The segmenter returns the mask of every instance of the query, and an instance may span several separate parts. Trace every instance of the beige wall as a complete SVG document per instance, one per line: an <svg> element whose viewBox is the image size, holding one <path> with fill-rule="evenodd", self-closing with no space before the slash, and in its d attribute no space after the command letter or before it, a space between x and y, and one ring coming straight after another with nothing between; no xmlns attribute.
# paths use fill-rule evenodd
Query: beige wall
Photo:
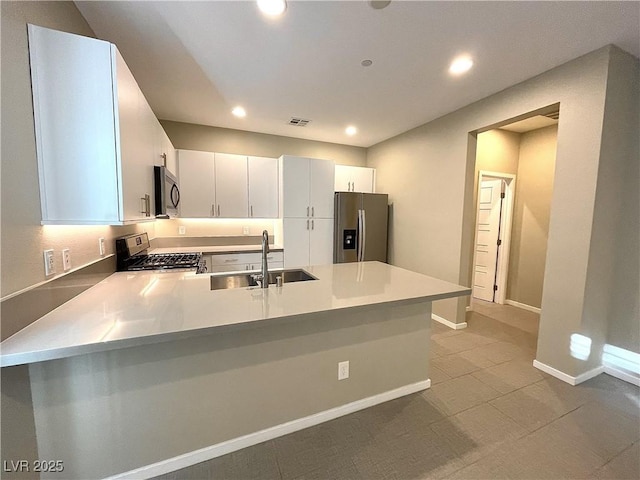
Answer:
<svg viewBox="0 0 640 480"><path fill-rule="evenodd" d="M588 301L585 306L586 323L584 334L596 340L602 333L597 326L602 317L609 319L606 337L608 343L640 354L640 134L640 60L630 62L627 55L616 50L610 60L611 75L607 85L602 148L602 159L599 167L595 216L597 228L593 230L589 263L590 274L586 290ZM595 348L591 356L598 358L599 351Z"/></svg>
<svg viewBox="0 0 640 480"><path fill-rule="evenodd" d="M162 120L161 122L175 148L257 156L278 157L284 154L306 157L327 159L339 164L361 166L366 165L366 148L280 136L223 128L191 124Z"/></svg>
<svg viewBox="0 0 640 480"><path fill-rule="evenodd" d="M61 249L70 247L73 268L99 259L98 238L106 238L107 254L113 253L115 237L136 231L148 230L153 237L153 223L124 227L100 227L90 226L80 227L40 226L41 219L30 78L26 23L30 23L89 36L95 36L72 2L13 2L1 1L1 115L4 120L1 126L2 143L1 148L1 298L46 280L44 273L43 250L53 248L56 252L56 269L59 277L62 271Z"/></svg>
<svg viewBox="0 0 640 480"><path fill-rule="evenodd" d="M378 191L388 192L393 203L391 258L394 264L453 282L469 285L475 206L473 202L475 153L475 141L473 133L557 103L560 107L556 172L553 192L537 360L574 376L594 368L594 358L584 362L570 357L569 346L571 334L583 331L585 320L585 293L594 220L594 205L600 158L607 153L601 150L607 79L618 72L608 70L611 55L619 55L625 65L636 60L614 47L605 47L434 121L374 146L368 150L367 165L377 168ZM444 301L434 303L434 313L457 323L465 321L464 302ZM606 329L606 319L600 317L598 327L601 331Z"/></svg>
<svg viewBox="0 0 640 480"><path fill-rule="evenodd" d="M475 175L476 185L476 195L477 193L477 185L478 175L480 170L517 175L520 148L521 134L504 130L494 129L478 134L477 137Z"/></svg>

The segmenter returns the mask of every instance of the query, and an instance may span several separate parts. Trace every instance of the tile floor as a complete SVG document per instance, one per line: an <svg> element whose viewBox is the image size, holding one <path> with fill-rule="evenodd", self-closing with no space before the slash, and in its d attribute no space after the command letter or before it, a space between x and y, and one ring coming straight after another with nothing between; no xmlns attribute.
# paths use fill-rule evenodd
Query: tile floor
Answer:
<svg viewBox="0 0 640 480"><path fill-rule="evenodd" d="M604 374L578 386L572 387L534 368L538 315L509 306L477 303L467 317L468 329L454 331L433 321L432 328L432 387L428 390L398 399L163 476L156 480L199 479L341 479L569 479L640 479L640 389Z"/></svg>

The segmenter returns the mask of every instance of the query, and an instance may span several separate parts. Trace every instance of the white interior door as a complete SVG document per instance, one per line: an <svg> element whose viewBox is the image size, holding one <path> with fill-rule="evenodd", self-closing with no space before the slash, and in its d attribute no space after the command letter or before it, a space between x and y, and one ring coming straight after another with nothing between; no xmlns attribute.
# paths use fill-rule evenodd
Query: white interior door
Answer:
<svg viewBox="0 0 640 480"><path fill-rule="evenodd" d="M494 301L494 288L496 273L500 219L502 179L482 180L478 193L479 199L476 226L477 230L476 235L474 272L474 278L472 292L473 297L487 301Z"/></svg>

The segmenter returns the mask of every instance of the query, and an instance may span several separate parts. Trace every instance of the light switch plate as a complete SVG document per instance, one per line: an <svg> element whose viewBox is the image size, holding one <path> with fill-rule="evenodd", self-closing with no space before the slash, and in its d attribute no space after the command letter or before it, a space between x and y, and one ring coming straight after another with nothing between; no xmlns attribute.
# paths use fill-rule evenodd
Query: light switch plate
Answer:
<svg viewBox="0 0 640 480"><path fill-rule="evenodd" d="M184 226L179 226L178 231L179 235L185 235L186 233L186 227Z"/></svg>
<svg viewBox="0 0 640 480"><path fill-rule="evenodd" d="M249 235L249 226L243 226L243 230L242 231L244 236Z"/></svg>

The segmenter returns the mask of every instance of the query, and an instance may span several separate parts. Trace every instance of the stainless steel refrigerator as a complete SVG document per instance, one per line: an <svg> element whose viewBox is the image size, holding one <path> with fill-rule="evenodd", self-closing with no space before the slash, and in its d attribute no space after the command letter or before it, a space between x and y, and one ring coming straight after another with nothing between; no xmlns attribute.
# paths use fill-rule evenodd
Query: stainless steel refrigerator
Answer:
<svg viewBox="0 0 640 480"><path fill-rule="evenodd" d="M387 262L388 194L359 193L353 192L336 192L334 200L335 206L334 250L334 263L343 263L375 260L383 262Z"/></svg>

